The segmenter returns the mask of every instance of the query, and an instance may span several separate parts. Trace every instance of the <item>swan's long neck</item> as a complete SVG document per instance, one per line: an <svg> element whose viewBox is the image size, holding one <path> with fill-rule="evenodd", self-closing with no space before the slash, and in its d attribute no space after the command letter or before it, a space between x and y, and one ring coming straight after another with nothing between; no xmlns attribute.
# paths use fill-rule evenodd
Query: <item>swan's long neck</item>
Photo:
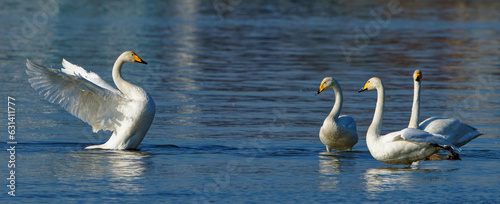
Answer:
<svg viewBox="0 0 500 204"><path fill-rule="evenodd" d="M333 121L337 121L335 120L338 119L339 116L342 108L343 100L343 95L342 91L340 87L337 82L336 86L333 87L333 89L335 93L335 102L333 107L328 117L331 118L332 118Z"/></svg>
<svg viewBox="0 0 500 204"><path fill-rule="evenodd" d="M115 62L113 67L112 74L113 80L118 89L123 93L127 95L131 94L131 88L137 87L136 86L124 80L121 74L121 70L123 65L125 62L123 61L121 55Z"/></svg>
<svg viewBox="0 0 500 204"><path fill-rule="evenodd" d="M421 86L419 81L414 81L414 92L412 109L411 116L408 128L418 128L419 117L420 113L420 88Z"/></svg>
<svg viewBox="0 0 500 204"><path fill-rule="evenodd" d="M380 82L380 83L377 87L377 99L376 106L372 122L367 131L367 140L370 139L374 139L379 136L381 135L381 131L382 121L385 101L385 90L382 82Z"/></svg>

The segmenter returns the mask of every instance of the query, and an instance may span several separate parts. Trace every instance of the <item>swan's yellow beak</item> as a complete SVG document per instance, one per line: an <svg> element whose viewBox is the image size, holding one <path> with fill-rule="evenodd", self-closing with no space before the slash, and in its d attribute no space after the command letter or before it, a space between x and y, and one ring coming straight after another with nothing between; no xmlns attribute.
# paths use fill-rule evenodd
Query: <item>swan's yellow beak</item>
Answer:
<svg viewBox="0 0 500 204"><path fill-rule="evenodd" d="M324 84L321 84L319 88L319 89L315 95L317 95L323 91L325 89Z"/></svg>
<svg viewBox="0 0 500 204"><path fill-rule="evenodd" d="M147 64L147 62L143 61L138 55L134 54L134 59L136 63L140 63Z"/></svg>
<svg viewBox="0 0 500 204"><path fill-rule="evenodd" d="M369 90L368 89L368 83L370 82L366 82L366 83L363 88L358 91L358 93L365 91Z"/></svg>
<svg viewBox="0 0 500 204"><path fill-rule="evenodd" d="M417 81L421 81L422 77L421 71L420 70L416 70L414 74L414 80Z"/></svg>

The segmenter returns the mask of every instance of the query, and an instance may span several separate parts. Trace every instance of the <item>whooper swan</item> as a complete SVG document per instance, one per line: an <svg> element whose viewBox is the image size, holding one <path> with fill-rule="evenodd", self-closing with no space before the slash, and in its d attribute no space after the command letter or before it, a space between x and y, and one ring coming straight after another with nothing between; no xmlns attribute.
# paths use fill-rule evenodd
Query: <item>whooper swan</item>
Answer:
<svg viewBox="0 0 500 204"><path fill-rule="evenodd" d="M381 135L381 131L385 96L384 86L381 80L377 77L373 77L367 81L363 88L358 92L362 92L368 90L377 90L377 100L373 120L367 131L366 139L368 148L372 156L379 161L390 164L403 164L409 166L414 162L426 159L429 156L441 150L446 149L455 155L455 151L459 152L461 150L441 136L413 128L406 128L400 131L393 132L385 135Z"/></svg>
<svg viewBox="0 0 500 204"><path fill-rule="evenodd" d="M353 118L345 115L339 116L342 108L343 100L343 94L341 88L339 84L333 77L327 77L322 80L319 89L316 95L329 88L333 89L335 93L335 102L333 107L330 113L324 121L319 133L319 137L321 141L326 147L327 152L331 152L331 149L342 150L348 149L347 150L351 151L353 146L358 142L358 137L356 128L356 124Z"/></svg>
<svg viewBox="0 0 500 204"><path fill-rule="evenodd" d="M63 68L59 70L44 67L27 60L27 74L32 77L29 81L34 89L49 102L59 104L68 112L91 125L94 132L101 130L109 130L114 132L105 144L88 146L84 149L113 149L117 150L130 149L136 149L142 141L151 125L155 114L155 103L149 94L141 88L124 80L121 75L121 70L124 63L130 62L148 64L131 51L126 51L118 57L113 67L112 74L113 80L118 90L114 88L107 83L96 74L86 70L63 59L62 63Z"/></svg>
<svg viewBox="0 0 500 204"><path fill-rule="evenodd" d="M419 70L415 70L413 75L414 83L414 95L411 116L409 127L413 128L417 128L426 131L430 133L442 135L455 146L460 147L466 144L470 141L483 134L478 132L476 128L461 122L456 119L440 117L431 117L427 119L418 125L419 118L420 112L420 93L422 76L422 72Z"/></svg>

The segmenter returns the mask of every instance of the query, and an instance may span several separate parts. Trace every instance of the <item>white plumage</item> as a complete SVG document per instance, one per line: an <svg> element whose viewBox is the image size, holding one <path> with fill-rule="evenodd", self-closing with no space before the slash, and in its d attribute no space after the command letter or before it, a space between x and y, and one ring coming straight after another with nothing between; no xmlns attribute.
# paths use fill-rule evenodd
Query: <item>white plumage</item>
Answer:
<svg viewBox="0 0 500 204"><path fill-rule="evenodd" d="M136 149L142 141L152 122L155 114L155 103L149 94L141 88L130 83L124 80L121 75L121 69L124 63L131 62L147 64L134 53L130 50L120 55L114 64L112 72L113 79L118 89L115 89L96 74L86 70L63 59L62 63L63 67L61 70L48 68L35 64L27 59L27 74L32 77L29 81L32 87L36 90L49 102L58 104L70 113L91 125L94 132L101 130L109 130L113 132L110 138L105 144L86 147L86 149Z"/></svg>
<svg viewBox="0 0 500 204"><path fill-rule="evenodd" d="M338 82L334 78L330 77L327 77L322 80L319 89L316 95L320 93L324 90L330 88L334 89L335 95L335 103L330 113L326 118L320 130L319 135L321 142L326 146L327 152L331 152L331 149L342 150L348 149L347 150L351 151L353 146L358 142L358 137L356 128L356 124L353 118L345 115L339 116L342 108L343 100L343 96L341 88Z"/></svg>
<svg viewBox="0 0 500 204"><path fill-rule="evenodd" d="M419 70L415 70L413 75L414 83L414 96L411 117L409 127L416 128L427 131L427 132L441 135L455 146L460 147L466 144L470 141L483 134L476 130L478 129L471 126L461 122L456 119L440 117L431 117L422 122L417 126L419 120L420 110L420 93L422 76L422 72Z"/></svg>
<svg viewBox="0 0 500 204"><path fill-rule="evenodd" d="M374 158L382 162L390 164L401 164L410 165L414 162L426 159L429 156L441 150L445 149L449 151L453 154L460 151L460 149L452 144L441 136L417 129L413 128L406 128L400 131L393 132L385 135L381 135L381 131L384 105L385 103L385 90L382 82L378 77L374 77L369 79L363 88L359 92L370 90L377 90L377 101L374 116L371 124L368 129L366 138L368 147L371 154Z"/></svg>

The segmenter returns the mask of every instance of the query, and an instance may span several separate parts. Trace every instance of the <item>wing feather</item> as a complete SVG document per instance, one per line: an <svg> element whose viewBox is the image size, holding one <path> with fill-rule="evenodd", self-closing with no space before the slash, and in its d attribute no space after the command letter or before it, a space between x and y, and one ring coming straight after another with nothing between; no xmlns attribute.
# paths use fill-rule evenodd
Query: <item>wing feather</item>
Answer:
<svg viewBox="0 0 500 204"><path fill-rule="evenodd" d="M476 128L464 123L463 123L456 119L448 118L431 117L420 123L419 128L431 133L436 134L443 135L445 139L446 139L452 143L456 146L460 147L466 144L477 137L484 133L479 132Z"/></svg>
<svg viewBox="0 0 500 204"><path fill-rule="evenodd" d="M25 72L32 77L28 80L33 88L44 98L52 103L58 104L70 113L91 125L94 132L101 130L114 130L119 124L118 118L123 118L123 113L119 112L119 107L127 100L120 91L112 87L103 80L95 73L87 71L80 67L63 60L63 64L64 68L60 70L43 67L28 60L26 64L28 70Z"/></svg>
<svg viewBox="0 0 500 204"><path fill-rule="evenodd" d="M460 152L461 150L450 142L443 137L445 136L430 133L425 131L413 128L408 128L401 130L401 138L408 141L419 142L424 142L433 144L438 145L444 147L448 146L452 148L455 152Z"/></svg>
<svg viewBox="0 0 500 204"><path fill-rule="evenodd" d="M98 86L118 94L122 93L118 90L114 88L106 82L94 72L88 71L79 66L73 64L64 59L63 59L62 63L63 67L60 71L68 75L86 79L88 81Z"/></svg>

